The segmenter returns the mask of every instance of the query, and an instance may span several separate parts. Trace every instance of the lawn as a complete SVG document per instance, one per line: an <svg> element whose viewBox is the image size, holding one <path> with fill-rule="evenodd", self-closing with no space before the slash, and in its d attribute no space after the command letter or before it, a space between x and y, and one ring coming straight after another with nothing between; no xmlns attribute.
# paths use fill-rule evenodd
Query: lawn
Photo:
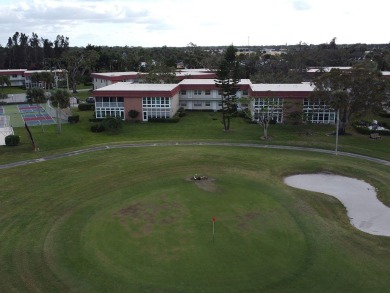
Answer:
<svg viewBox="0 0 390 293"><path fill-rule="evenodd" d="M331 155L250 148L206 146L173 146L141 148L114 149L85 154L1 171L0 210L0 280L0 292L260 292L385 292L390 286L390 238L366 234L356 229L350 224L344 207L335 199L328 196L294 189L283 184L283 177L294 173L330 172L365 180L379 189L379 195L390 207L390 171L388 167L350 158ZM199 185L189 179L195 173L209 177ZM216 217L215 242L212 237L212 217Z"/></svg>
<svg viewBox="0 0 390 293"><path fill-rule="evenodd" d="M76 109L72 113L80 115L80 123L63 125L61 134L57 133L56 125L42 127L38 126L30 128L36 142L39 146L40 152L33 152L30 140L25 129L21 127L14 129L15 133L21 137L21 144L15 148L1 147L0 163L4 163L22 159L42 157L55 153L83 148L95 145L130 142L135 143L141 142L176 141L209 141L251 143L266 145L286 145L335 150L335 136L330 134L335 131L333 125L315 125L311 124L297 125L271 125L269 131L271 140L261 140L262 130L259 125L249 124L241 118L233 118L231 131L227 132L223 131L220 112L190 112L177 123L138 123L126 122L118 134L113 134L108 132L98 133L91 133L90 128L93 123L88 120L93 117L93 112L88 111L80 112ZM352 128L348 130L348 135L339 138L339 151L352 152L384 159L390 160L390 137L385 137L381 140L370 140L367 135L358 134Z"/></svg>
<svg viewBox="0 0 390 293"><path fill-rule="evenodd" d="M10 94L18 94L25 93L26 91L26 90L20 87L14 86L16 87L5 87L1 89L0 88L0 93L7 95Z"/></svg>

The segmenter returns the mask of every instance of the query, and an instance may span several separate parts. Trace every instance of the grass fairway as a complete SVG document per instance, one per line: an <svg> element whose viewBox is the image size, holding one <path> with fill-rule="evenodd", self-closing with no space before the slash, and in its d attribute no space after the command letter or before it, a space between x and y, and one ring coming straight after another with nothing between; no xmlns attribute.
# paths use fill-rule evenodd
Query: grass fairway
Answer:
<svg viewBox="0 0 390 293"><path fill-rule="evenodd" d="M0 292L386 292L390 285L390 239L366 234L352 227L343 206L334 198L291 188L283 184L282 178L289 174L326 171L366 180L379 189L379 195L385 203L390 203L390 168L363 161L314 153L245 148L174 146L107 150L0 171L0 264ZM207 175L210 179L198 185L188 178L196 174ZM212 219L217 218L214 245L212 235Z"/></svg>

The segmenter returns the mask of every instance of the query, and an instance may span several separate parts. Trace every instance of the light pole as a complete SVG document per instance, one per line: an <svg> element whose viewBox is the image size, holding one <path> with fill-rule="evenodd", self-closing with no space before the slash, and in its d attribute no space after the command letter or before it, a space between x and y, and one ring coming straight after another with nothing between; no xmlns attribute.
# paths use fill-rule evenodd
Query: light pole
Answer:
<svg viewBox="0 0 390 293"><path fill-rule="evenodd" d="M337 115L336 120L337 118L336 125L336 141L335 154L338 155L338 144L339 128L339 114L340 110L338 108L337 113Z"/></svg>

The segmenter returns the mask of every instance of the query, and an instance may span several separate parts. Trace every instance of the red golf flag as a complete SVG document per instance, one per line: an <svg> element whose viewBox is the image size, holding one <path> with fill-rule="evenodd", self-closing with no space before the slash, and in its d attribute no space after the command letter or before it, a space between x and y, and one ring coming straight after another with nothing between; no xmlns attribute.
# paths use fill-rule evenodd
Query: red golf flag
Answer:
<svg viewBox="0 0 390 293"><path fill-rule="evenodd" d="M213 222L216 222L216 218L214 216L212 219Z"/></svg>

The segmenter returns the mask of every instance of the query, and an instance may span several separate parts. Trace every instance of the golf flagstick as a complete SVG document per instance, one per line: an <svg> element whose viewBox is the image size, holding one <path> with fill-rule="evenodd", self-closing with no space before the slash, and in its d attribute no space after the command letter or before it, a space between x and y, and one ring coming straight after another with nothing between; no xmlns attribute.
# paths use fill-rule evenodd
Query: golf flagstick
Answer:
<svg viewBox="0 0 390 293"><path fill-rule="evenodd" d="M215 226L216 218L214 217L212 218L213 228L213 245L214 243L214 238L215 230Z"/></svg>

